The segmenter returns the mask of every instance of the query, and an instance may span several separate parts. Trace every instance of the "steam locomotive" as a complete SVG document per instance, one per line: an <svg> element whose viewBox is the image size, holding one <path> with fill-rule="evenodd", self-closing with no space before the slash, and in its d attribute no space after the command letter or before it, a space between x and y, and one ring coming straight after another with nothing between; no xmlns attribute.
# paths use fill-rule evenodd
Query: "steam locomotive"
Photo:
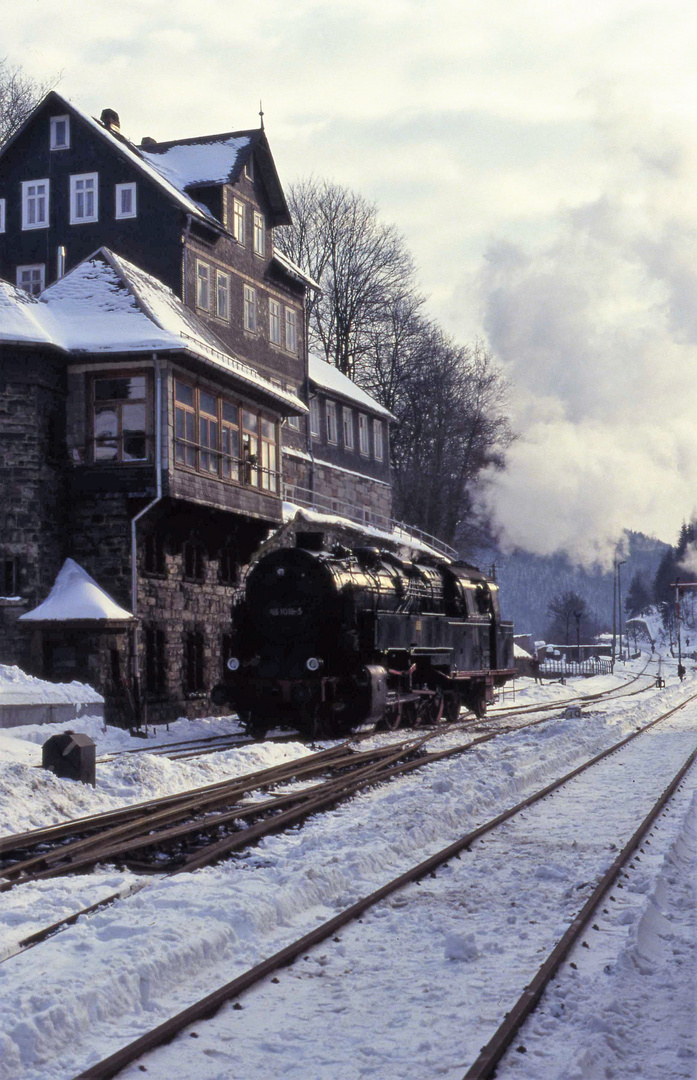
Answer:
<svg viewBox="0 0 697 1080"><path fill-rule="evenodd" d="M261 557L248 573L244 595L233 611L233 628L223 682L213 689L211 699L218 705L231 704L254 737L263 737L270 726L288 726L314 738L366 730L381 724L388 728L456 719L463 704L480 717L493 699L494 688L513 678L513 624L501 621L497 585L477 569L465 563L446 564L428 560L406 561L377 548L335 549L330 552L297 548L276 550Z"/></svg>

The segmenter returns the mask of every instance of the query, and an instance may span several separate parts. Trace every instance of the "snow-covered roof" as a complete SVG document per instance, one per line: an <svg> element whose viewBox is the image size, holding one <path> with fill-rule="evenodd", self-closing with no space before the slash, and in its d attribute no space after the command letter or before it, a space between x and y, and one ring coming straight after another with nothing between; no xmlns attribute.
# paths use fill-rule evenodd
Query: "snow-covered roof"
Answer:
<svg viewBox="0 0 697 1080"><path fill-rule="evenodd" d="M369 394L358 386L335 366L311 354L309 358L309 378L316 386L333 394L349 400L367 410L391 420L396 420L393 414Z"/></svg>
<svg viewBox="0 0 697 1080"><path fill-rule="evenodd" d="M307 413L307 407L297 396L284 390L227 351L221 341L168 287L130 262L106 248L101 248L44 291L39 299L0 281L0 342L50 344L68 353L114 353L182 350L194 354L215 367L224 369L245 385L252 386L296 414Z"/></svg>
<svg viewBox="0 0 697 1080"><path fill-rule="evenodd" d="M77 562L68 557L63 565L46 600L36 608L20 616L19 621L62 621L87 620L132 621L134 616L115 602Z"/></svg>
<svg viewBox="0 0 697 1080"><path fill-rule="evenodd" d="M273 254L273 259L291 276L319 292L322 292L322 288L318 283L287 256L277 248L274 247Z"/></svg>
<svg viewBox="0 0 697 1080"><path fill-rule="evenodd" d="M158 144L152 148L142 145L138 148L144 159L181 192L191 186L226 183L233 179L238 171L238 163L242 152L248 149L252 141L252 134L248 132L234 133L225 134Z"/></svg>

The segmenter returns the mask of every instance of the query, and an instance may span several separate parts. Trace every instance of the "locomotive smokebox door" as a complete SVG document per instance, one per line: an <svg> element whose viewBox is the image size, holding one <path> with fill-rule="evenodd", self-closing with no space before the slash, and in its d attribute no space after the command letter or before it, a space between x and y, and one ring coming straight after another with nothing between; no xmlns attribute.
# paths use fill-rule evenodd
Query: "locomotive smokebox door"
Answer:
<svg viewBox="0 0 697 1080"><path fill-rule="evenodd" d="M42 746L42 765L59 777L73 779L96 787L96 750L94 741L84 734L68 731L52 736Z"/></svg>
<svg viewBox="0 0 697 1080"><path fill-rule="evenodd" d="M367 714L365 718L366 723L377 723L384 714L387 702L387 673L384 667L377 665L368 665L363 669L364 675L367 679L367 692L368 696L367 707Z"/></svg>

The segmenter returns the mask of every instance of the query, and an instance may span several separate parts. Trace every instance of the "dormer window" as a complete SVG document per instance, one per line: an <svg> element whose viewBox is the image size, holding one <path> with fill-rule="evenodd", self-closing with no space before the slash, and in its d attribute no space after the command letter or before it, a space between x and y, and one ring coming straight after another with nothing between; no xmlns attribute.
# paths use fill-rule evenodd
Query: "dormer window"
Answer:
<svg viewBox="0 0 697 1080"><path fill-rule="evenodd" d="M251 181L255 180L254 179L254 166L253 155L250 154L249 158L248 158L244 168L245 177Z"/></svg>
<svg viewBox="0 0 697 1080"><path fill-rule="evenodd" d="M121 184L115 185L115 197L116 201L115 214L115 219L120 220L130 218L134 218L137 216L136 193L136 182L131 183Z"/></svg>
<svg viewBox="0 0 697 1080"><path fill-rule="evenodd" d="M49 199L50 183L48 179L22 182L22 229L24 230L49 227Z"/></svg>
<svg viewBox="0 0 697 1080"><path fill-rule="evenodd" d="M68 115L50 117L50 150L56 150L67 149L70 145L70 119Z"/></svg>
<svg viewBox="0 0 697 1080"><path fill-rule="evenodd" d="M88 174L74 175L70 176L70 224L93 222L98 221L98 174L93 172Z"/></svg>

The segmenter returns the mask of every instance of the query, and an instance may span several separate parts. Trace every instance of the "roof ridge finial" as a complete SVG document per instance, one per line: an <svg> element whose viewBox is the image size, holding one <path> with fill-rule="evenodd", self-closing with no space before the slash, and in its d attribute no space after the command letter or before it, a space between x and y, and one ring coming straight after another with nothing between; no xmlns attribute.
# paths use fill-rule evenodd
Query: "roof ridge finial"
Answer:
<svg viewBox="0 0 697 1080"><path fill-rule="evenodd" d="M260 101L260 107L259 111L260 121L260 126L261 130L264 130L264 113L261 98Z"/></svg>

